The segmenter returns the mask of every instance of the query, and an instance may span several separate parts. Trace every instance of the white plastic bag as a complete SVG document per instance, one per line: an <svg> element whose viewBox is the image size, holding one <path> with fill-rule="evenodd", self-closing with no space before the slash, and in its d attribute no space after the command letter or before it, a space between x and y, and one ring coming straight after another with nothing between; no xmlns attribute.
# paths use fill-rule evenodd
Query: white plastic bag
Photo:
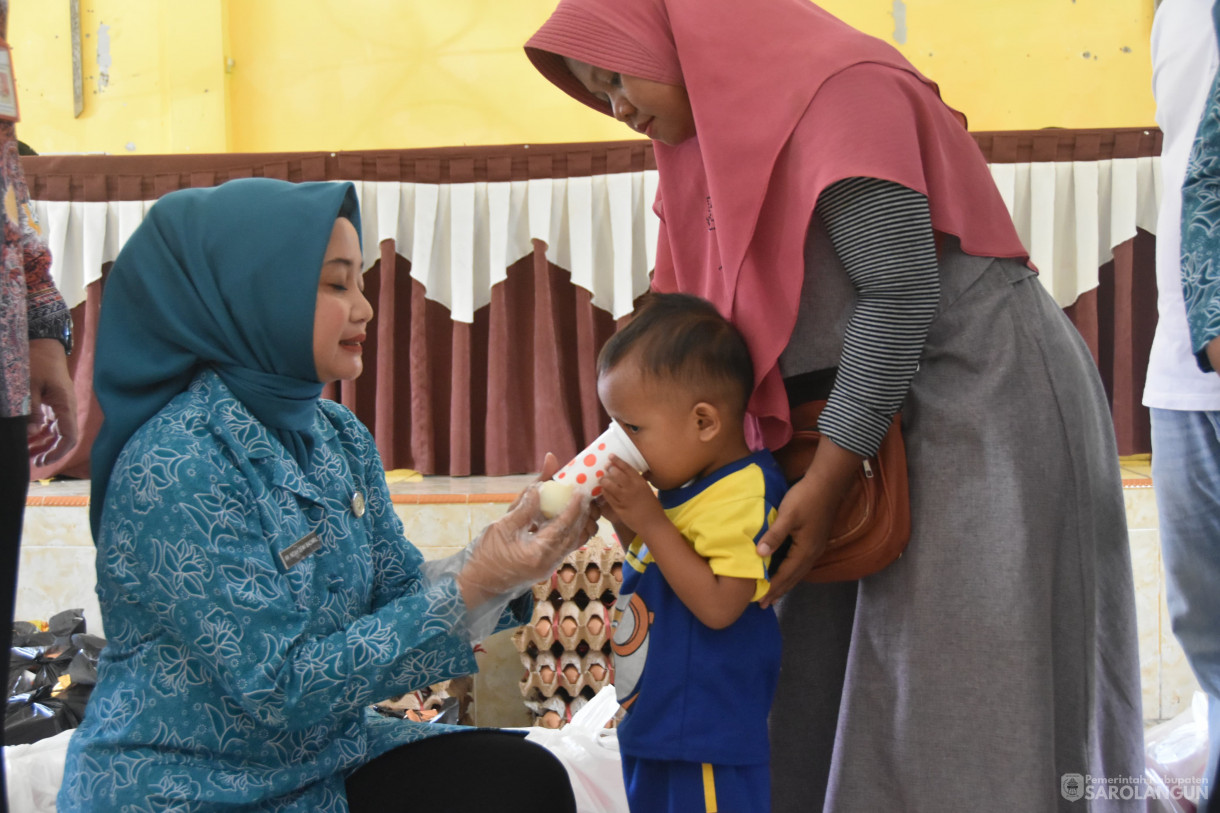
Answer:
<svg viewBox="0 0 1220 813"><path fill-rule="evenodd" d="M547 748L561 761L568 773L575 797L578 813L629 813L624 784L616 730L603 727L619 709L614 686L606 686L574 715L569 723L561 729L550 729L536 726L528 729L527 739Z"/></svg>
<svg viewBox="0 0 1220 813"><path fill-rule="evenodd" d="M1202 787L1208 752L1208 698L1201 692L1195 692L1190 707L1171 720L1161 723L1145 732L1145 749L1146 759L1145 780L1149 788L1147 810L1151 813L1195 813Z"/></svg>
<svg viewBox="0 0 1220 813"><path fill-rule="evenodd" d="M68 729L53 736L27 744L4 746L3 751L9 813L56 813L56 797L63 778L68 744L74 729Z"/></svg>

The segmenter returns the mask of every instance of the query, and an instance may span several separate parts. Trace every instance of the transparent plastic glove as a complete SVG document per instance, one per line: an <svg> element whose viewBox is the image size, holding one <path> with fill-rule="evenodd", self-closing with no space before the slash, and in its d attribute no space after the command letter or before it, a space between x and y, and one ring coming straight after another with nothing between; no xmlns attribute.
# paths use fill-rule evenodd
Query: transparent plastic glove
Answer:
<svg viewBox="0 0 1220 813"><path fill-rule="evenodd" d="M450 557L425 563L424 570L431 580L453 575L467 607L466 625L472 641L476 642L492 632L505 606L534 584L548 577L566 555L584 544L596 530L595 510L588 495L575 495L563 512L553 519L545 519L540 510L539 483L533 483L518 499L505 516L488 527L461 552Z"/></svg>

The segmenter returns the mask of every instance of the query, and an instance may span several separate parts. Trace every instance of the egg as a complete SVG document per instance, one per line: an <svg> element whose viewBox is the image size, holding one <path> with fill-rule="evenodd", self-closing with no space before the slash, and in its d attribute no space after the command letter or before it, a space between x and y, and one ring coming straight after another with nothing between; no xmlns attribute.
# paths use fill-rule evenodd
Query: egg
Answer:
<svg viewBox="0 0 1220 813"><path fill-rule="evenodd" d="M543 514L548 518L553 518L561 513L566 508L570 501L573 493L573 486L553 480L549 480L541 484L540 491L540 507Z"/></svg>

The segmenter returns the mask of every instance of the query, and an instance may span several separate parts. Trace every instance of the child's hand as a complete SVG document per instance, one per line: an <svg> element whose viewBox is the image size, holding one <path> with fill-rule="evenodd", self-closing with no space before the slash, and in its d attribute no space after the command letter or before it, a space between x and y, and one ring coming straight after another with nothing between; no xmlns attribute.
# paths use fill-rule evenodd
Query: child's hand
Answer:
<svg viewBox="0 0 1220 813"><path fill-rule="evenodd" d="M605 503L620 523L641 536L647 537L647 528L657 522L669 522L654 492L644 477L618 458L612 456L608 470L600 483ZM623 539L621 532L620 539L624 545L630 544L631 539Z"/></svg>
<svg viewBox="0 0 1220 813"><path fill-rule="evenodd" d="M629 547L636 535L633 529L620 519L603 494L595 499L594 504L600 511L600 516L608 521L613 528L619 544L625 549Z"/></svg>

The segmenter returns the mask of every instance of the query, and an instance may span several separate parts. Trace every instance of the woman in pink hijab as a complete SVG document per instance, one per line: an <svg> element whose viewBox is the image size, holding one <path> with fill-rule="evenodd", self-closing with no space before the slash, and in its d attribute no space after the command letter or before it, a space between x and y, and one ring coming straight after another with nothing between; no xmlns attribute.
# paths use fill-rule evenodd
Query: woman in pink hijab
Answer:
<svg viewBox="0 0 1220 813"><path fill-rule="evenodd" d="M757 383L750 405L757 441L775 450L790 437L789 406L830 397L818 425L826 437L803 479L792 487L759 550L766 555L790 533L794 543L764 602L778 601L786 650L771 722L773 810L1083 810L1069 776L1142 777L1142 720L1132 577L1117 454L1104 393L1087 348L1036 277L964 118L941 102L937 88L890 46L853 29L805 0L563 0L525 48L536 67L565 93L653 139L660 180L655 209L662 221L653 288L702 295L734 321L750 343ZM906 555L880 573L851 583L815 584L801 580L826 547L829 528L852 472L873 452L900 408L910 472L912 533ZM1092 810L1132 803L1102 800L1080 787Z"/></svg>

